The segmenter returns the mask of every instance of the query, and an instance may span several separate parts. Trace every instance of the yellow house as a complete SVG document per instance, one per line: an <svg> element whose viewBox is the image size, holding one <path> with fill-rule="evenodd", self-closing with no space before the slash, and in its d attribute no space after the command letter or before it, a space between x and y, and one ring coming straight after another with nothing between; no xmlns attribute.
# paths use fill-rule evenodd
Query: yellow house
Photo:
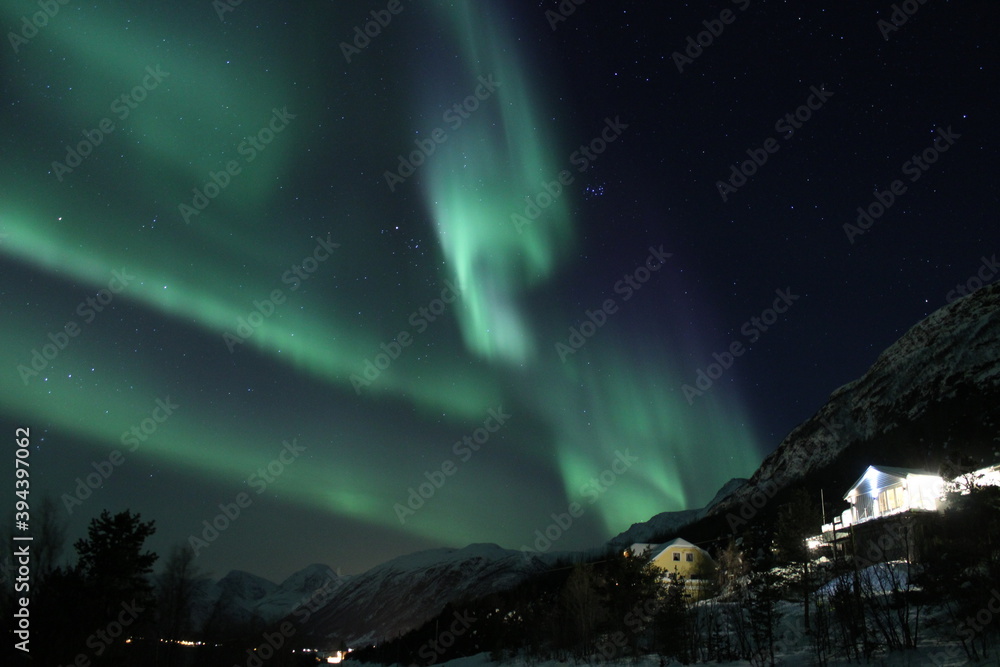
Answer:
<svg viewBox="0 0 1000 667"><path fill-rule="evenodd" d="M671 574L682 575L687 581L697 580L714 579L716 564L707 551L681 538L677 538L667 543L658 545L650 544L634 544L629 548L634 555L650 555L653 564L664 571L664 577Z"/></svg>

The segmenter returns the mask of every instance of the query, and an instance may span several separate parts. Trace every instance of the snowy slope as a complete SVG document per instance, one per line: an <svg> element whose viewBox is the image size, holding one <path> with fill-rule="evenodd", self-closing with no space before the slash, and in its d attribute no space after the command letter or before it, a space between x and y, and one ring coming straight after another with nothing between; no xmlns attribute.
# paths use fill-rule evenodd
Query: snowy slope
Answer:
<svg viewBox="0 0 1000 667"><path fill-rule="evenodd" d="M274 592L259 600L254 607L254 611L269 622L285 617L293 610L307 601L321 590L336 590L350 579L331 570L327 565L312 564L290 576L277 587Z"/></svg>
<svg viewBox="0 0 1000 667"><path fill-rule="evenodd" d="M331 601L313 614L304 626L304 634L320 639L343 639L353 646L384 638L394 637L418 626L441 611L447 602L465 597L478 597L514 586L541 566L537 559L526 559L521 552L504 549L494 544L474 544L461 549L433 549L396 558L352 578L339 588Z"/></svg>
<svg viewBox="0 0 1000 667"><path fill-rule="evenodd" d="M318 590L332 581L337 582L345 579L325 565L313 564L291 575L280 585L248 572L234 570L218 581L202 581L193 604L193 620L195 628L201 628L213 615L215 624L225 627L237 627L252 623L263 624L271 623L289 614Z"/></svg>

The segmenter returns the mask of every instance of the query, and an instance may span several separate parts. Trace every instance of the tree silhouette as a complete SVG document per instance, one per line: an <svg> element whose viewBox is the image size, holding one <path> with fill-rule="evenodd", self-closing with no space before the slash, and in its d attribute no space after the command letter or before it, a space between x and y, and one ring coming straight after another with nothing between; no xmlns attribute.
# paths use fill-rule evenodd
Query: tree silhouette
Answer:
<svg viewBox="0 0 1000 667"><path fill-rule="evenodd" d="M156 532L153 521L142 523L139 514L133 514L127 510L113 516L105 509L99 517L90 521L86 538L77 540L74 546L79 557L77 568L89 585L94 588L95 600L99 602L99 610L108 615L124 603L134 601L142 607L153 604L153 588L148 579L158 556L154 553L141 551L146 539Z"/></svg>
<svg viewBox="0 0 1000 667"><path fill-rule="evenodd" d="M34 525L36 549L31 587L31 608L32 628L31 657L34 664L46 665L67 664L124 664L126 625L130 635L138 628L130 611L144 609L150 602L151 585L146 579L157 556L141 550L145 539L154 532L153 522L144 523L126 511L113 517L106 511L90 522L87 538L79 540L74 544L78 557L76 565L59 565L65 533L65 522L57 513L53 502L44 498L39 505ZM137 654L133 647L129 655Z"/></svg>
<svg viewBox="0 0 1000 667"><path fill-rule="evenodd" d="M171 665L179 664L179 653L176 640L192 640L192 611L194 603L205 577L201 570L194 564L195 554L191 547L184 542L174 546L166 562L158 583L158 606L160 614L160 626L161 636L168 640L166 654L166 664Z"/></svg>
<svg viewBox="0 0 1000 667"><path fill-rule="evenodd" d="M779 553L783 560L801 566L799 581L802 595L804 615L804 628L807 633L810 629L809 598L810 588L810 579L809 566L812 556L805 540L809 535L818 533L817 510L814 506L807 492L801 488L794 491L790 500L779 508L775 540Z"/></svg>
<svg viewBox="0 0 1000 667"><path fill-rule="evenodd" d="M604 614L606 600L599 589L600 583L590 564L576 564L560 594L561 615L564 620L563 627L559 628L564 636L566 647L576 650L579 654L595 635Z"/></svg>
<svg viewBox="0 0 1000 667"><path fill-rule="evenodd" d="M61 556L65 545L67 526L67 521L60 513L55 502L51 496L45 495L34 514L33 521L35 534L33 548L35 553L34 562L35 569L34 577L35 583L41 583L54 571Z"/></svg>

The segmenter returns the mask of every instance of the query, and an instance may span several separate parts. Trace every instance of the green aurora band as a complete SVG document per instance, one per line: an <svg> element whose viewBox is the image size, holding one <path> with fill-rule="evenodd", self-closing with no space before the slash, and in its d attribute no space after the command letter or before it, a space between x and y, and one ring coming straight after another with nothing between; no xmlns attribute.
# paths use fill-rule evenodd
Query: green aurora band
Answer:
<svg viewBox="0 0 1000 667"><path fill-rule="evenodd" d="M739 409L707 396L702 410L690 410L677 390L682 381L662 350L636 359L612 348L628 345L629 334L608 325L586 352L560 364L547 335L562 326L561 313L533 314L524 301L567 265L573 240L567 191L535 223L517 231L510 218L564 168L535 91L510 37L483 16L480 3L437 3L432 10L450 29L470 82L492 73L501 86L424 167L425 197L447 271L464 291L454 310L420 337L421 353L409 351L357 397L350 379L408 324L408 315L440 293L439 256L424 261L404 288L378 271L386 256L367 224L371 212L362 206L333 225L332 241L343 244L300 292L291 290L281 276L313 251L317 240L289 232L286 187L302 175L297 160L308 154L324 113L290 82L296 75L294 54L275 55L267 68L229 64L232 52L252 53L253 46L211 40L217 25L191 29L198 49L170 51L159 46L162 28L136 20L123 40L117 10L63 12L20 54L25 71L7 66L12 87L46 80L62 97L23 113L39 113L47 129L16 139L7 158L16 166L0 193L0 254L67 283L66 310L30 308L0 330L6 371L0 374L0 400L14 413L76 435L98 450L119 445L121 433L148 414L156 398L172 393L182 408L139 453L235 487L291 435L277 427L281 414L259 414L234 424L234 406L202 404L194 387L181 387L160 361L133 355L127 368L111 362L108 318L98 317L41 373L25 382L17 370L75 315L76 302L106 286L115 268L136 276L118 298L127 312L149 311L218 342L220 366L268 360L291 378L328 390L332 402L352 411L406 413L408 426L380 431L375 419L335 438L322 420L296 428L300 441L330 455L291 471L282 493L297 504L443 542L501 541L514 548L531 535L495 533L513 507L531 507L541 522L579 496L581 486L610 465L617 450L628 449L641 460L593 505L609 534L657 513L705 501L720 482L751 472L759 452ZM479 425L486 410L506 402L521 409L496 445L519 455L523 466L504 467L473 459L441 500L401 526L392 509L429 464L447 456L451 442ZM184 225L177 207L234 158L241 139L265 126L274 109L286 107L298 117L200 214ZM50 164L111 112L108 105L158 64L170 75L61 183ZM230 356L222 337L277 288L288 298ZM406 441L405 453L383 456L384 468L351 456L351 443L364 440ZM525 462L561 481L563 488L530 488L524 477ZM350 129L336 129L332 142L350 142ZM347 33L350 23L328 28L328 33ZM546 439L522 426L539 423ZM4 8L5 24L21 18ZM330 177L347 179L348 164Z"/></svg>
<svg viewBox="0 0 1000 667"><path fill-rule="evenodd" d="M489 15L487 3L437 3L440 21L450 23L464 58L467 80L474 83L480 76L495 79L500 85L448 138L428 165L427 195L437 235L452 274L468 293L458 313L465 342L472 351L489 359L520 363L533 356L536 351L530 325L518 302L524 291L540 284L554 272L558 261L571 247L571 225L565 196L558 197L538 223L516 227L511 216L524 210L526 197L535 197L565 166L553 162L554 146L543 125L543 116L512 39L501 32L502 21Z"/></svg>

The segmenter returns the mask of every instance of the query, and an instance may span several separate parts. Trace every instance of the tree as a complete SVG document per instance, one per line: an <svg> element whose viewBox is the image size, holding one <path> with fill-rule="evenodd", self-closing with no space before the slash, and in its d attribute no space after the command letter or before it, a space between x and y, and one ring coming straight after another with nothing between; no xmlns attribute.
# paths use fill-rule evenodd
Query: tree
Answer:
<svg viewBox="0 0 1000 667"><path fill-rule="evenodd" d="M35 583L41 583L53 572L65 546L67 523L65 519L58 510L56 504L51 496L45 495L34 513L33 527L35 535L33 540L34 562L35 569L34 578Z"/></svg>
<svg viewBox="0 0 1000 667"><path fill-rule="evenodd" d="M190 639L192 606L200 585L205 578L200 569L194 564L195 556L193 549L186 543L176 544L166 562L164 570L158 582L158 605L160 613L161 629L162 636L170 642L167 649L167 664L176 664L177 645L173 641L184 639Z"/></svg>
<svg viewBox="0 0 1000 667"><path fill-rule="evenodd" d="M771 569L765 565L759 565L750 576L747 588L745 590L746 597L744 601L749 622L749 627L753 648L749 656L750 665L775 665L775 650L776 630L783 614L777 608L778 597L776 589L775 575Z"/></svg>
<svg viewBox="0 0 1000 667"><path fill-rule="evenodd" d="M668 575L660 609L657 617L659 648L664 654L674 657L684 664L690 662L692 655L691 649L692 639L691 617L688 596L685 586L685 578L681 575L675 573Z"/></svg>
<svg viewBox="0 0 1000 667"><path fill-rule="evenodd" d="M718 566L716 572L719 591L722 595L733 594L749 572L749 566L739 545L735 539L731 538L726 547L718 556L717 562Z"/></svg>
<svg viewBox="0 0 1000 667"><path fill-rule="evenodd" d="M86 639L95 629L91 589L77 569L57 567L47 575L44 586L35 595L31 602L32 626L31 658L39 665L69 664L75 660L75 656L87 650Z"/></svg>
<svg viewBox="0 0 1000 667"><path fill-rule="evenodd" d="M88 583L94 587L98 597L103 603L104 613L109 614L122 604L134 600L140 605L152 604L152 587L148 578L158 557L155 553L142 551L146 539L155 533L154 521L142 523L138 514L133 515L127 510L113 516L105 509L98 518L92 520L88 528L88 537L78 540L74 545L79 557L77 567Z"/></svg>
<svg viewBox="0 0 1000 667"><path fill-rule="evenodd" d="M608 632L621 634L628 641L624 649L637 656L642 632L652 618L650 610L658 608L663 592L661 580L663 572L653 564L649 555L638 555L627 552L610 554L602 565L601 584L607 604Z"/></svg>
<svg viewBox="0 0 1000 667"><path fill-rule="evenodd" d="M808 536L816 533L816 522L817 512L807 492L800 488L794 491L790 500L779 508L775 537L775 542L779 555L785 562L798 564L801 568L799 580L802 595L804 615L804 628L807 633L810 629L809 601L810 587L809 566L812 555L805 541Z"/></svg>
<svg viewBox="0 0 1000 667"><path fill-rule="evenodd" d="M599 582L593 572L593 566L589 564L576 564L561 592L560 601L564 609L564 618L568 625L562 629L566 636L567 646L578 651L587 645L596 634L596 630L602 619L605 601L599 590Z"/></svg>

